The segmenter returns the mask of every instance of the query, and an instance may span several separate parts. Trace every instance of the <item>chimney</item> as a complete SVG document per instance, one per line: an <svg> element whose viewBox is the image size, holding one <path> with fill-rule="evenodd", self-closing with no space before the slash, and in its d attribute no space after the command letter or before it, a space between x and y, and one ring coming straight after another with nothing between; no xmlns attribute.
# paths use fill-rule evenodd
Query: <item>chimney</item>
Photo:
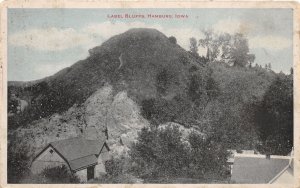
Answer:
<svg viewBox="0 0 300 188"><path fill-rule="evenodd" d="M101 131L105 134L106 140L108 140L108 130L106 126L105 130Z"/></svg>

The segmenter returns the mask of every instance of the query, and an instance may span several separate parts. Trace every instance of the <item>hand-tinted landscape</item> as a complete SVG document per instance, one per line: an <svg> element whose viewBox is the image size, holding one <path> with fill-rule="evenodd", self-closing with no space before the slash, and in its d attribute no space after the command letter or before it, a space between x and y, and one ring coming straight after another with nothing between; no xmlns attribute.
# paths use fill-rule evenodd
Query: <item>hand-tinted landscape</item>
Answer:
<svg viewBox="0 0 300 188"><path fill-rule="evenodd" d="M87 166L87 183L238 183L231 179L232 164L228 162L234 152L239 153L248 149L261 156L289 156L293 148L293 68L288 72L275 72L272 68L272 62L266 61L263 66L256 63L256 54L249 51L249 38L244 33L219 33L212 30L202 30L202 36L189 36L189 49L185 49L179 45L176 36L166 36L163 30L147 28L132 28L120 34L114 35L100 45L90 49L88 57L50 76L33 81L8 81L8 183L85 183L75 172L75 168L69 153L65 154L59 150L64 146L58 141L67 140L64 144L75 144L67 139L78 138L86 139L79 144L104 139L109 155L103 162L104 173L97 173L97 166L91 174ZM58 166L46 168L39 173L32 173L32 163L49 143L67 162L69 166ZM206 54L199 54L199 48L205 49Z"/></svg>

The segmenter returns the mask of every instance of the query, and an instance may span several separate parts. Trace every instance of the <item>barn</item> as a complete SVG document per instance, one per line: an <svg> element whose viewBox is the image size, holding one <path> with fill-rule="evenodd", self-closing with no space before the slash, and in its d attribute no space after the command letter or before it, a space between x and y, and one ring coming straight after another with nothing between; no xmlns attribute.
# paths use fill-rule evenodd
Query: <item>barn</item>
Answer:
<svg viewBox="0 0 300 188"><path fill-rule="evenodd" d="M105 169L104 162L109 159L109 147L107 146L106 139L90 140L83 137L76 137L68 139L61 140L50 143L37 154L33 160L31 166L31 170L33 174L38 174L42 172L45 168L49 168L66 165L71 173L78 176L82 182L86 182L91 179L98 177L102 174L106 173Z"/></svg>

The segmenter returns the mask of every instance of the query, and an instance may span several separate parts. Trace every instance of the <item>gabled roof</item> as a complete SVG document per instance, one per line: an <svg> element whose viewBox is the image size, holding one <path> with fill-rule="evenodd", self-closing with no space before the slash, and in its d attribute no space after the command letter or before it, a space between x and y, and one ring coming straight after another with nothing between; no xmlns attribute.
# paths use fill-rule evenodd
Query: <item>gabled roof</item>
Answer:
<svg viewBox="0 0 300 188"><path fill-rule="evenodd" d="M285 158L270 158L270 159L255 157L244 157L239 156L235 157L234 162L231 179L234 183L260 184L264 184L268 183L277 175L284 169L289 165L289 159Z"/></svg>
<svg viewBox="0 0 300 188"><path fill-rule="evenodd" d="M42 153L44 152L46 148L50 147L50 146L54 148L59 155L66 161L71 169L71 170L76 171L89 166L97 164L97 158L101 151L104 146L107 147L106 142L105 144L105 139L100 140L88 140L82 137L75 137L73 138L56 141L48 144L47 147L42 150L36 157L37 157Z"/></svg>
<svg viewBox="0 0 300 188"><path fill-rule="evenodd" d="M276 181L281 175L287 171L287 172L293 176L294 172L292 171L294 171L293 168L293 164L294 158L292 157L289 162L288 166L287 166L279 173L272 179L269 181L270 184Z"/></svg>
<svg viewBox="0 0 300 188"><path fill-rule="evenodd" d="M97 159L95 155L91 155L87 156L70 161L70 165L71 169L76 170L78 170L89 166L96 165L97 163Z"/></svg>
<svg viewBox="0 0 300 188"><path fill-rule="evenodd" d="M100 152L105 142L105 139L101 140L88 140L82 137L77 137L73 138L56 141L49 144L52 146L62 155L69 161L87 156L92 155L98 155Z"/></svg>

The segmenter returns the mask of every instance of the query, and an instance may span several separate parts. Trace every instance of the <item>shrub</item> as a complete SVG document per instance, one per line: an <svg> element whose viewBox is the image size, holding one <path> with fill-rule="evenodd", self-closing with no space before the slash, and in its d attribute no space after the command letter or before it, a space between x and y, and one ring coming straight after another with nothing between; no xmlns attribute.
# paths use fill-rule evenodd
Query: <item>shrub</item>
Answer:
<svg viewBox="0 0 300 188"><path fill-rule="evenodd" d="M17 137L13 137L12 142L9 142L8 146L7 161L7 179L8 183L19 183L19 182L25 175L29 173L29 165L30 167L29 161L29 157L27 156L29 151L29 148L25 146L21 147L18 147L17 143L20 141L15 138Z"/></svg>
<svg viewBox="0 0 300 188"><path fill-rule="evenodd" d="M113 176L117 176L123 173L123 169L124 163L125 158L123 157L119 158L112 158L109 160L105 161L105 167L107 174L108 175Z"/></svg>
<svg viewBox="0 0 300 188"><path fill-rule="evenodd" d="M210 175L220 178L220 177L224 177L227 172L228 168L226 164L227 158L229 154L226 149L222 144L214 142L213 137L205 139L201 134L191 133L188 139L188 143L183 141L182 140L182 134L178 126L168 126L164 128L150 127L152 128L143 128L139 134L137 142L132 146L130 154L132 160L137 164L136 166L135 173L143 178L149 179L163 177L187 177L206 178Z"/></svg>
<svg viewBox="0 0 300 188"><path fill-rule="evenodd" d="M78 177L70 172L64 164L63 166L59 166L50 168L47 168L42 171L41 175L45 177L49 182L46 183L79 183L80 181Z"/></svg>
<svg viewBox="0 0 300 188"><path fill-rule="evenodd" d="M177 44L177 39L173 36L172 36L168 38L171 43L176 44Z"/></svg>
<svg viewBox="0 0 300 188"><path fill-rule="evenodd" d="M190 175L196 177L203 177L207 178L211 175L216 176L223 177L226 175L229 168L226 164L229 153L226 149L222 143L215 142L214 137L205 138L200 135L194 132L189 135L189 141L191 148L191 156Z"/></svg>

